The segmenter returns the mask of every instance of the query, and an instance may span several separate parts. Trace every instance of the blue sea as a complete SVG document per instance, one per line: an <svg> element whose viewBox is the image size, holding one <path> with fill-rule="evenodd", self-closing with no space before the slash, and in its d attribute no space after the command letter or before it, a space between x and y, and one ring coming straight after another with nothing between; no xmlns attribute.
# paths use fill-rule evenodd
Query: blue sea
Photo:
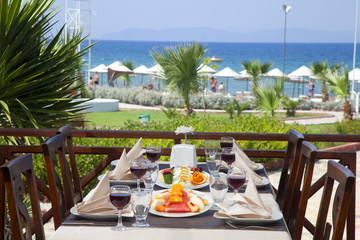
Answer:
<svg viewBox="0 0 360 240"><path fill-rule="evenodd" d="M219 64L219 70L229 67L238 73L243 70L241 63L243 61L249 61L258 59L262 62L273 62L271 69L276 68L283 70L283 43L233 43L203 42L207 49L207 57L211 57L215 55L224 61ZM160 50L165 46L171 46L181 44L178 42L158 42L136 41L117 41L101 40L91 48L91 62L90 67L93 68L101 64L109 65L115 61L132 61L136 67L143 65L149 68L156 64L149 52L155 49ZM350 71L352 70L353 54L353 43L286 43L285 64L285 70L286 74L291 72L304 65L310 68L310 63L328 60L328 66L338 63L342 63L348 66ZM228 92L233 95L236 95L236 91L251 91L251 84L245 81L241 81L230 78L225 78L217 77L218 83L223 82L227 87ZM308 94L306 88L306 84L295 84L291 82L285 82L284 91L291 97L296 97L300 94ZM145 84L151 79L148 77L135 76L131 78L131 87L138 87L142 80ZM108 86L106 74L100 74L100 85ZM321 82L315 82L315 93L321 93ZM116 87L124 87L123 81L120 79L116 81ZM358 67L360 59L358 52L356 58L356 67ZM357 85L354 90L358 90ZM266 81L271 79L262 79Z"/></svg>

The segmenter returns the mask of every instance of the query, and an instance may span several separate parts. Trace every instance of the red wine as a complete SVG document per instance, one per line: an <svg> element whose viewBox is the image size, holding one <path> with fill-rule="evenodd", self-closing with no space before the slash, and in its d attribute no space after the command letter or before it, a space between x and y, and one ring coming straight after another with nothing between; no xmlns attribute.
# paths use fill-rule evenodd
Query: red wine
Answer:
<svg viewBox="0 0 360 240"><path fill-rule="evenodd" d="M130 193L110 193L110 200L113 205L119 210L121 210L125 207L127 206L130 201L131 195Z"/></svg>
<svg viewBox="0 0 360 240"><path fill-rule="evenodd" d="M222 160L224 160L227 164L231 165L235 160L235 154L233 153L222 153Z"/></svg>
<svg viewBox="0 0 360 240"><path fill-rule="evenodd" d="M233 146L233 142L220 142L220 144L221 148L230 147L232 148Z"/></svg>
<svg viewBox="0 0 360 240"><path fill-rule="evenodd" d="M132 174L138 179L139 179L144 176L147 170L147 168L145 167L135 166L131 166L130 169Z"/></svg>
<svg viewBox="0 0 360 240"><path fill-rule="evenodd" d="M147 158L152 162L154 162L159 159L161 155L161 151L150 151L152 150L148 151L150 150L146 151Z"/></svg>
<svg viewBox="0 0 360 240"><path fill-rule="evenodd" d="M245 181L245 177L233 176L229 176L228 179L229 179L229 183L232 187L234 190L238 190L243 184L244 186Z"/></svg>

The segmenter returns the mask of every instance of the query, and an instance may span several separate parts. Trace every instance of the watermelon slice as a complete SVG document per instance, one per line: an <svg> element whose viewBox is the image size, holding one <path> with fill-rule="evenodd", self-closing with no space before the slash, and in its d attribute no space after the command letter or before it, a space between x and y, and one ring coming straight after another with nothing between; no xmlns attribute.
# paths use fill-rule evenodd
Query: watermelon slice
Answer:
<svg viewBox="0 0 360 240"><path fill-rule="evenodd" d="M166 207L165 212L172 213L186 213L191 211L187 205L188 200L189 202L189 198L187 192L183 191L182 194L183 194L182 196L183 202L179 203L172 203L168 202L166 203Z"/></svg>

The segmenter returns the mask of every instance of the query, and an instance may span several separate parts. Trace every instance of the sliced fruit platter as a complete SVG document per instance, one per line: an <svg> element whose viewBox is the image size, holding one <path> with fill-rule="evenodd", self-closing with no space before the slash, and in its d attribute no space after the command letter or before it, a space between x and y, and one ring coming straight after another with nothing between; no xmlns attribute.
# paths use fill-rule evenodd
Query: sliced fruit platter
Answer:
<svg viewBox="0 0 360 240"><path fill-rule="evenodd" d="M200 214L209 210L214 203L213 199L208 195L204 193L194 190L185 190L183 185L178 183L172 185L171 189L165 190L156 191L155 193L154 199L151 205L150 213L161 216L168 217L187 217L196 215Z"/></svg>
<svg viewBox="0 0 360 240"><path fill-rule="evenodd" d="M158 178L156 182L157 185L166 188L170 188L174 184L179 184L183 185L185 189L196 189L204 187L209 184L209 177L211 176L200 167L196 168L178 167L174 168L165 169L161 171Z"/></svg>

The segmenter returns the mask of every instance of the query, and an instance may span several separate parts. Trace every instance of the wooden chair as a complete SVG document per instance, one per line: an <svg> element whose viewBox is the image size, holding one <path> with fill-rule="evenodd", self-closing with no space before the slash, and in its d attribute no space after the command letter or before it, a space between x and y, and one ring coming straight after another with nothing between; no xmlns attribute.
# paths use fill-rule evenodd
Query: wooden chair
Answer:
<svg viewBox="0 0 360 240"><path fill-rule="evenodd" d="M286 212L289 205L286 205L284 210L284 201L288 202L292 192L292 187L294 184L296 172L298 166L301 148L302 143L305 137L300 133L290 128L288 143L283 164L278 188L277 191L276 200L279 205L280 209Z"/></svg>
<svg viewBox="0 0 360 240"><path fill-rule="evenodd" d="M34 231L37 240L43 240L45 237L38 194L32 160L32 154L28 154L14 159L4 164L0 167L3 177L5 185L12 232L12 238L22 240L32 240L32 234ZM32 219L30 216L24 200L25 192L26 188L31 202L31 209ZM22 180L26 178L26 182Z"/></svg>
<svg viewBox="0 0 360 240"><path fill-rule="evenodd" d="M73 187L71 178L71 174L69 165L65 155L66 151L65 152L64 140L62 135L57 135L52 137L42 144L43 151L44 155L49 187L50 191L50 200L52 205L54 225L56 230L62 223L69 214L70 209L74 206L73 193ZM61 175L61 179L57 171L59 165Z"/></svg>
<svg viewBox="0 0 360 240"><path fill-rule="evenodd" d="M60 128L57 132L57 134L61 134L63 136L65 145L66 145L66 149L69 156L69 161L71 169L72 178L73 184L73 199L74 203L77 203L82 201L83 199L83 195L82 188L79 175L74 149L72 136L71 131L71 125L68 124Z"/></svg>
<svg viewBox="0 0 360 240"><path fill-rule="evenodd" d="M304 224L306 209L309 197L311 184L317 151L316 147L307 141L303 141L301 149L300 157L293 188L292 194L290 197L288 212L284 213L284 218L287 224L293 239L301 239L302 231Z"/></svg>
<svg viewBox="0 0 360 240"><path fill-rule="evenodd" d="M343 235L350 204L351 196L354 190L354 186L355 178L354 174L346 167L334 161L329 161L327 173L319 211L315 228L314 239L330 239L331 224L327 223L327 216L334 183L334 181L338 182L339 184L335 193L332 210L332 217L333 229L332 240L338 240L343 239Z"/></svg>

